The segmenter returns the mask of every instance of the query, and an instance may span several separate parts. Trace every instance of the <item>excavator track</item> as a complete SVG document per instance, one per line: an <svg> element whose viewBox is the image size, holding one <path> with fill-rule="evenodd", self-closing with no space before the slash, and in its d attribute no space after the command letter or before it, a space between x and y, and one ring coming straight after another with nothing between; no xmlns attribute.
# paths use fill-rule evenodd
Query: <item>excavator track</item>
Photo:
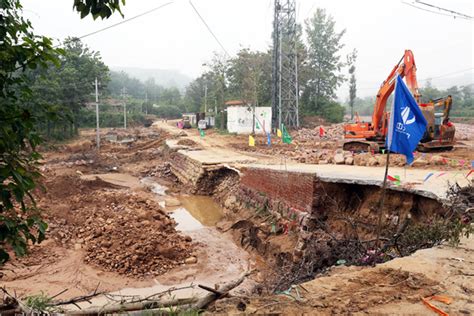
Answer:
<svg viewBox="0 0 474 316"><path fill-rule="evenodd" d="M368 152L374 152L378 153L380 151L380 147L378 143L376 142L360 140L361 141L349 141L344 143L343 146L343 150L357 153Z"/></svg>
<svg viewBox="0 0 474 316"><path fill-rule="evenodd" d="M431 141L433 142L422 143L418 144L417 149L417 151L422 152L434 152L451 151L454 147L452 142L441 143L438 141Z"/></svg>

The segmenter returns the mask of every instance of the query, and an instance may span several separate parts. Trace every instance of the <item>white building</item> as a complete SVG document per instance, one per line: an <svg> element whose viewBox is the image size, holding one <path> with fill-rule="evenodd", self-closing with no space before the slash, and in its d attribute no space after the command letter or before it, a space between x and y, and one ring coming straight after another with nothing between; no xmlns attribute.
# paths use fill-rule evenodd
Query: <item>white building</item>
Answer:
<svg viewBox="0 0 474 316"><path fill-rule="evenodd" d="M251 106L235 105L228 105L227 110L227 128L228 132L232 133L243 134L248 134L252 133L253 113L253 109ZM255 134L262 134L271 132L272 111L271 107L255 107Z"/></svg>

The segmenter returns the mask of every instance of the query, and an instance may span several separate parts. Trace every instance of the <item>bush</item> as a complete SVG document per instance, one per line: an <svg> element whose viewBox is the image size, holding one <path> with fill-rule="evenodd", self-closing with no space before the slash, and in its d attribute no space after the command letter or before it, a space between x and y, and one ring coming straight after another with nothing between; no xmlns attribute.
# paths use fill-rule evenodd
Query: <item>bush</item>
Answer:
<svg viewBox="0 0 474 316"><path fill-rule="evenodd" d="M345 109L343 106L336 102L331 101L325 104L324 105L322 109L322 116L328 121L332 123L338 123L343 121L344 113L345 113Z"/></svg>
<svg viewBox="0 0 474 316"><path fill-rule="evenodd" d="M123 127L124 123L124 119L123 112L99 112L100 127ZM81 109L78 116L78 125L81 127L96 128L96 115L95 110L87 109ZM131 126L136 125L141 125L145 123L145 115L141 113L131 112L133 113L127 113L127 125Z"/></svg>
<svg viewBox="0 0 474 316"><path fill-rule="evenodd" d="M323 118L328 121L332 123L337 123L342 122L345 113L345 109L342 105L337 102L328 99L323 97L319 98L318 103L314 100L309 100L303 97L301 101L301 108L303 115L318 116Z"/></svg>
<svg viewBox="0 0 474 316"><path fill-rule="evenodd" d="M181 117L182 113L182 111L178 106L172 105L154 105L150 110L149 112L161 118L165 118L170 119L177 118Z"/></svg>

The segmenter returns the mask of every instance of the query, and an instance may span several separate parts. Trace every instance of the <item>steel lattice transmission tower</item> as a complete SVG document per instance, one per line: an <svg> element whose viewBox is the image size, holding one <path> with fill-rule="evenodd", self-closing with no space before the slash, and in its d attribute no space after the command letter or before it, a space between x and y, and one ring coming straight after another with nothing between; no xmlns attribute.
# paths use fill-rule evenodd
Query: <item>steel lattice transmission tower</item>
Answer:
<svg viewBox="0 0 474 316"><path fill-rule="evenodd" d="M272 128L280 128L282 123L288 127L295 128L299 128L299 95L298 80L297 57L296 0L275 0L274 9L273 42L272 71Z"/></svg>

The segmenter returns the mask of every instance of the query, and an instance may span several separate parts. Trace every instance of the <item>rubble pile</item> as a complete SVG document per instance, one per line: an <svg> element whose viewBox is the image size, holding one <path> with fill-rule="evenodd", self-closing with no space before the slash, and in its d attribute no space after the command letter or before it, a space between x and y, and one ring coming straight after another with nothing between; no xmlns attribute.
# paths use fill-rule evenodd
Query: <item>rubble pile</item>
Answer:
<svg viewBox="0 0 474 316"><path fill-rule="evenodd" d="M324 135L320 137L320 126L313 128L304 128L290 132L292 136L293 140L291 144L286 144L276 137L273 140L272 146L268 146L265 138L256 136L256 147L250 147L246 144L235 144L234 147L240 150L255 152L291 160L301 163L314 164L330 164L366 166L386 166L386 155L379 153L357 153L345 151L341 148L344 142L343 123L327 126L323 126L324 131ZM443 166L443 169L456 169L461 170L469 167L469 162L473 159L472 154L464 155L466 154L461 150L441 154L437 153L415 153L415 160L412 166L416 168L429 168L435 166ZM460 124L456 123L456 129L457 139L469 139L474 132L474 128L467 124ZM390 166L406 166L406 160L404 156L392 153L390 160Z"/></svg>
<svg viewBox="0 0 474 316"><path fill-rule="evenodd" d="M113 271L126 275L137 277L159 275L178 265L184 264L185 260L191 257L194 246L190 237L179 235L175 229L176 222L166 214L155 201L149 200L137 193L128 191L98 179L91 181L82 180L77 177L70 176L56 177L55 181L46 184L48 192L40 201L44 208L48 209L47 205L55 201L61 201L61 205L56 205L54 209L47 212L49 227L49 235L57 242L66 247L72 247L77 250L84 249L86 253L84 262L96 264L107 271Z"/></svg>
<svg viewBox="0 0 474 316"><path fill-rule="evenodd" d="M187 146L192 147L194 147L198 145L196 142L190 139L181 139L176 143L179 145Z"/></svg>
<svg viewBox="0 0 474 316"><path fill-rule="evenodd" d="M296 131L294 137L296 142L301 143L329 140L343 140L344 136L343 123L335 124L327 126L321 126L324 131L322 136L320 136L320 126L316 127L313 129L303 128Z"/></svg>
<svg viewBox="0 0 474 316"><path fill-rule="evenodd" d="M456 133L455 131L455 136L457 140L471 140L474 134L474 126L471 124L469 124L455 123Z"/></svg>

